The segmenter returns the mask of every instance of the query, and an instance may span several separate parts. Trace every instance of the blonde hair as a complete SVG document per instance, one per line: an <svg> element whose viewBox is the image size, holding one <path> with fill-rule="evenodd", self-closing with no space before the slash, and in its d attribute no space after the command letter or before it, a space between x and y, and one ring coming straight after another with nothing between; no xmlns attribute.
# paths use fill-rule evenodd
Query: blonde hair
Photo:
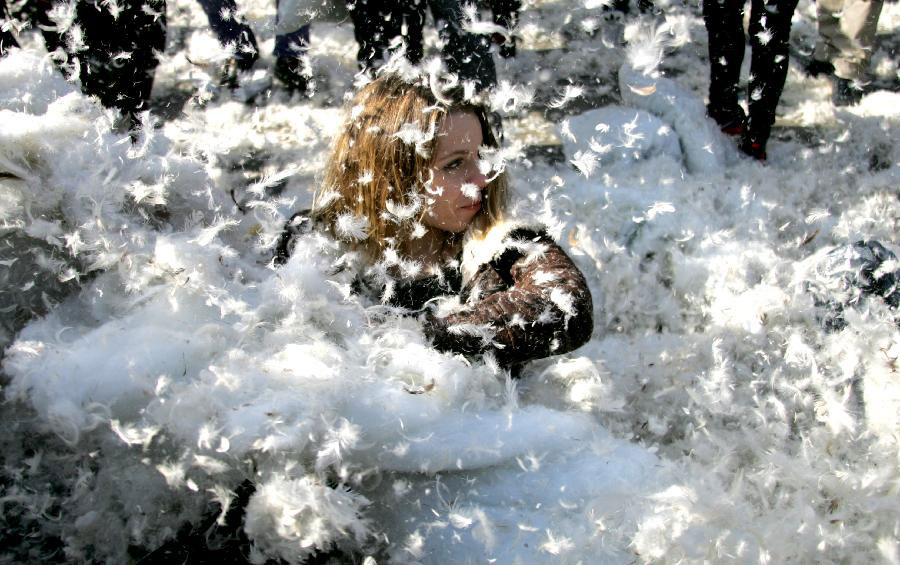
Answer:
<svg viewBox="0 0 900 565"><path fill-rule="evenodd" d="M333 236L366 253L370 260L377 260L389 246L403 254L425 209L423 191L430 180L430 169L437 142L436 136L448 114L455 112L473 112L481 124L484 146L497 147L497 140L491 130L486 111L479 105L460 101L458 97L442 95L449 103L439 102L427 84L410 82L394 74L385 74L363 87L351 102L346 125L336 141L325 170L323 181L314 199L313 214ZM473 219L467 231L482 233L501 219L508 196L508 181L504 171L494 175L485 190L482 209ZM460 245L455 235L448 233L445 245Z"/></svg>

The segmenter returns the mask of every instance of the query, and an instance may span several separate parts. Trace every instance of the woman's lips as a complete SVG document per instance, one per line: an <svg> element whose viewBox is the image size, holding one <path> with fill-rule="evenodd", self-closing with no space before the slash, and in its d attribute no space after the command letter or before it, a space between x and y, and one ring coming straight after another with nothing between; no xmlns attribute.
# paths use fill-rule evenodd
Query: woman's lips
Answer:
<svg viewBox="0 0 900 565"><path fill-rule="evenodd" d="M481 201L479 201L472 204L464 206L461 207L462 210L467 211L478 211L481 207Z"/></svg>

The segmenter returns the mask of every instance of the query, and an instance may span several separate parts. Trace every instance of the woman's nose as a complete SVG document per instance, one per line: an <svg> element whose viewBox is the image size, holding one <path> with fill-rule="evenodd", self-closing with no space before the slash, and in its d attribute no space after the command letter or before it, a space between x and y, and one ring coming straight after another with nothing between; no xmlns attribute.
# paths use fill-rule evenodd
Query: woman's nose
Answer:
<svg viewBox="0 0 900 565"><path fill-rule="evenodd" d="M470 167L469 172L467 176L466 182L476 185L480 188L484 188L488 183L486 175L481 172L478 166L473 166L475 167Z"/></svg>

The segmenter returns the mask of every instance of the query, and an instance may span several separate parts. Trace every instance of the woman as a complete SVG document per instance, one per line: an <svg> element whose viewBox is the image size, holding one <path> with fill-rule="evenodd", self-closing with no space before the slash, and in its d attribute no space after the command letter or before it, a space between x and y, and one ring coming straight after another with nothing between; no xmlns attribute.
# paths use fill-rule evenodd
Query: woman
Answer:
<svg viewBox="0 0 900 565"><path fill-rule="evenodd" d="M483 159L498 146L483 108L451 92L433 94L426 79L413 83L387 73L363 88L352 102L348 123L336 143L310 217L296 216L279 244L279 263L286 259L293 236L312 223L344 243L362 259L356 291L421 316L424 328L436 348L469 356L487 354L515 374L526 361L574 350L589 339L593 327L591 297L583 275L540 225L509 221L505 216L508 191L506 172L491 169Z"/></svg>

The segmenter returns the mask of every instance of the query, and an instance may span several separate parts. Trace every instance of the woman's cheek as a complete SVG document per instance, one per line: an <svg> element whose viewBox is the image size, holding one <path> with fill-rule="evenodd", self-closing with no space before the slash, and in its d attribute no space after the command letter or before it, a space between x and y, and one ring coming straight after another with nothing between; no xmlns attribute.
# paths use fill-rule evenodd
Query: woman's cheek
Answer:
<svg viewBox="0 0 900 565"><path fill-rule="evenodd" d="M443 197L447 200L453 200L459 197L461 182L453 176L448 175L443 179L444 181L441 185L443 189Z"/></svg>

